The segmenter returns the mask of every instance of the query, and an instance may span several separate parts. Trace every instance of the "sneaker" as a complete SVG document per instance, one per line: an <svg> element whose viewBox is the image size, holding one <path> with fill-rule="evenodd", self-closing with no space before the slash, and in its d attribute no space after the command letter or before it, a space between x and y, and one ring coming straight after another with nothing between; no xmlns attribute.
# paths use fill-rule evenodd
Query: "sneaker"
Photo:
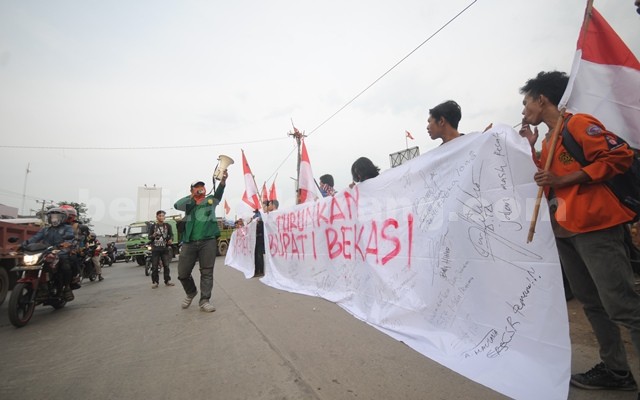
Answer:
<svg viewBox="0 0 640 400"><path fill-rule="evenodd" d="M216 311L215 307L209 302L206 302L200 305L200 310L204 312L212 312Z"/></svg>
<svg viewBox="0 0 640 400"><path fill-rule="evenodd" d="M165 282L165 285L168 286L175 286L175 284L169 281L170 282Z"/></svg>
<svg viewBox="0 0 640 400"><path fill-rule="evenodd" d="M67 301L73 301L75 297L71 289L70 288L66 288L63 293L64 300Z"/></svg>
<svg viewBox="0 0 640 400"><path fill-rule="evenodd" d="M191 304L193 299L195 296L195 295L192 297L189 296L185 297L185 298L181 304L181 307L184 309L188 308Z"/></svg>
<svg viewBox="0 0 640 400"><path fill-rule="evenodd" d="M99 281L103 281L104 279L101 274L99 276L98 274L98 279Z"/></svg>
<svg viewBox="0 0 640 400"><path fill-rule="evenodd" d="M152 285L152 289L154 289L158 288L159 284L157 283L153 283Z"/></svg>
<svg viewBox="0 0 640 400"><path fill-rule="evenodd" d="M571 376L570 383L575 386L583 389L598 390L602 389L611 390L634 391L637 389L636 383L630 371L627 371L625 375L618 374L607 368L603 362L601 362L585 373L575 374Z"/></svg>

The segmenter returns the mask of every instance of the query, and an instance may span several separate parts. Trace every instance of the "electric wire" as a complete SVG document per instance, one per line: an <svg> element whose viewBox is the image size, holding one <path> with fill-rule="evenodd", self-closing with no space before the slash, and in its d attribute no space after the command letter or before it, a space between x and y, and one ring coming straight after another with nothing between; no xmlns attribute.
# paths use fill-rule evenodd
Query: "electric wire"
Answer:
<svg viewBox="0 0 640 400"><path fill-rule="evenodd" d="M314 133L357 99L393 70L429 41L450 24L465 12L479 0L474 0L464 8L428 37L416 47L371 83L336 111L314 128L306 135L307 137ZM293 152L293 149L285 158L271 175L267 181L277 173L279 168L287 161Z"/></svg>
<svg viewBox="0 0 640 400"><path fill-rule="evenodd" d="M473 1L438 29L409 53L397 62L390 68L344 105L307 134L308 137L329 121L358 98L389 73L404 61L446 27L475 4L479 0L473 0Z"/></svg>
<svg viewBox="0 0 640 400"><path fill-rule="evenodd" d="M198 148L203 147L215 147L233 145L237 145L275 141L283 140L286 138L274 138L251 141L222 143L213 144L193 145L157 146L129 147L79 147L57 146L37 146L15 145L0 145L0 148L19 149L61 150L149 150L172 149ZM397 67L459 17L479 0L474 0L465 7L412 50L398 61L381 75L323 121L306 135L307 137L319 130L323 126L346 108ZM268 181L276 174L285 162L289 159L296 149L295 145L267 180Z"/></svg>
<svg viewBox="0 0 640 400"><path fill-rule="evenodd" d="M150 150L173 149L200 148L205 147L217 147L235 145L239 145L284 140L287 138L272 138L270 139L262 139L250 141L234 142L211 144L182 145L162 146L123 147L79 147L57 146L38 146L16 145L0 145L0 148L21 149L52 150Z"/></svg>

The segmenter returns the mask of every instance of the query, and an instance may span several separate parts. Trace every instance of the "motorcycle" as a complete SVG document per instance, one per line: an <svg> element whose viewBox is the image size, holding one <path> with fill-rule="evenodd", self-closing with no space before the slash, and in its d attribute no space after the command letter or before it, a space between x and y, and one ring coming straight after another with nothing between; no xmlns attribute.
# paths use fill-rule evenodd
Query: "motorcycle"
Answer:
<svg viewBox="0 0 640 400"><path fill-rule="evenodd" d="M85 252L81 268L80 275L80 283L85 279L89 279L91 281L95 281L97 275L94 264L92 260L92 252Z"/></svg>
<svg viewBox="0 0 640 400"><path fill-rule="evenodd" d="M58 255L60 250L43 243L33 243L24 247L24 252L22 264L11 269L21 274L10 296L8 308L10 321L14 326L19 328L25 326L30 320L33 315L36 305L49 305L56 309L63 308L67 302L64 297L62 276L58 271L60 259Z"/></svg>
<svg viewBox="0 0 640 400"><path fill-rule="evenodd" d="M152 273L152 268L151 256L152 252L151 251L152 247L147 245L147 249L144 253L145 267L145 276L150 276Z"/></svg>
<svg viewBox="0 0 640 400"><path fill-rule="evenodd" d="M102 250L100 256L100 265L103 267L108 267L112 266L113 262L113 260L106 250Z"/></svg>

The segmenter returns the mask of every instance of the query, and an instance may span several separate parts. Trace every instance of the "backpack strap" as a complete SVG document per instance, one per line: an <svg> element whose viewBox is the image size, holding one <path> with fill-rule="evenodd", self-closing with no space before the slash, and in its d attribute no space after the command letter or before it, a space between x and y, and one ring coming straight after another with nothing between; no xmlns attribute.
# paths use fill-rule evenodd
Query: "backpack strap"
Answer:
<svg viewBox="0 0 640 400"><path fill-rule="evenodd" d="M590 164L585 158L583 148L579 145L575 139L571 134L568 129L568 124L573 115L570 115L564 122L563 126L562 135L562 143L565 148L572 157L584 167L585 166Z"/></svg>

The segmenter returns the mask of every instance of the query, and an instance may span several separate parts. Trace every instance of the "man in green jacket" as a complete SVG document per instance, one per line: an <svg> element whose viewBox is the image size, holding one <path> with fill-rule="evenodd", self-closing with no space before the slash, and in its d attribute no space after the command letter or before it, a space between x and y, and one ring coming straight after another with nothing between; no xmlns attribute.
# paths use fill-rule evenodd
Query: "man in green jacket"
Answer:
<svg viewBox="0 0 640 400"><path fill-rule="evenodd" d="M228 174L225 170L214 194L207 196L204 182L198 181L191 184L191 194L179 200L174 204L174 208L185 212L185 228L182 238L182 246L179 259L178 270L178 279L182 283L186 296L181 305L183 309L188 308L198 292L192 274L196 261L199 261L200 275L200 288L201 294L199 304L200 310L206 312L214 312L215 308L210 302L213 284L213 272L217 251L217 238L220 234L214 208L221 202Z"/></svg>

